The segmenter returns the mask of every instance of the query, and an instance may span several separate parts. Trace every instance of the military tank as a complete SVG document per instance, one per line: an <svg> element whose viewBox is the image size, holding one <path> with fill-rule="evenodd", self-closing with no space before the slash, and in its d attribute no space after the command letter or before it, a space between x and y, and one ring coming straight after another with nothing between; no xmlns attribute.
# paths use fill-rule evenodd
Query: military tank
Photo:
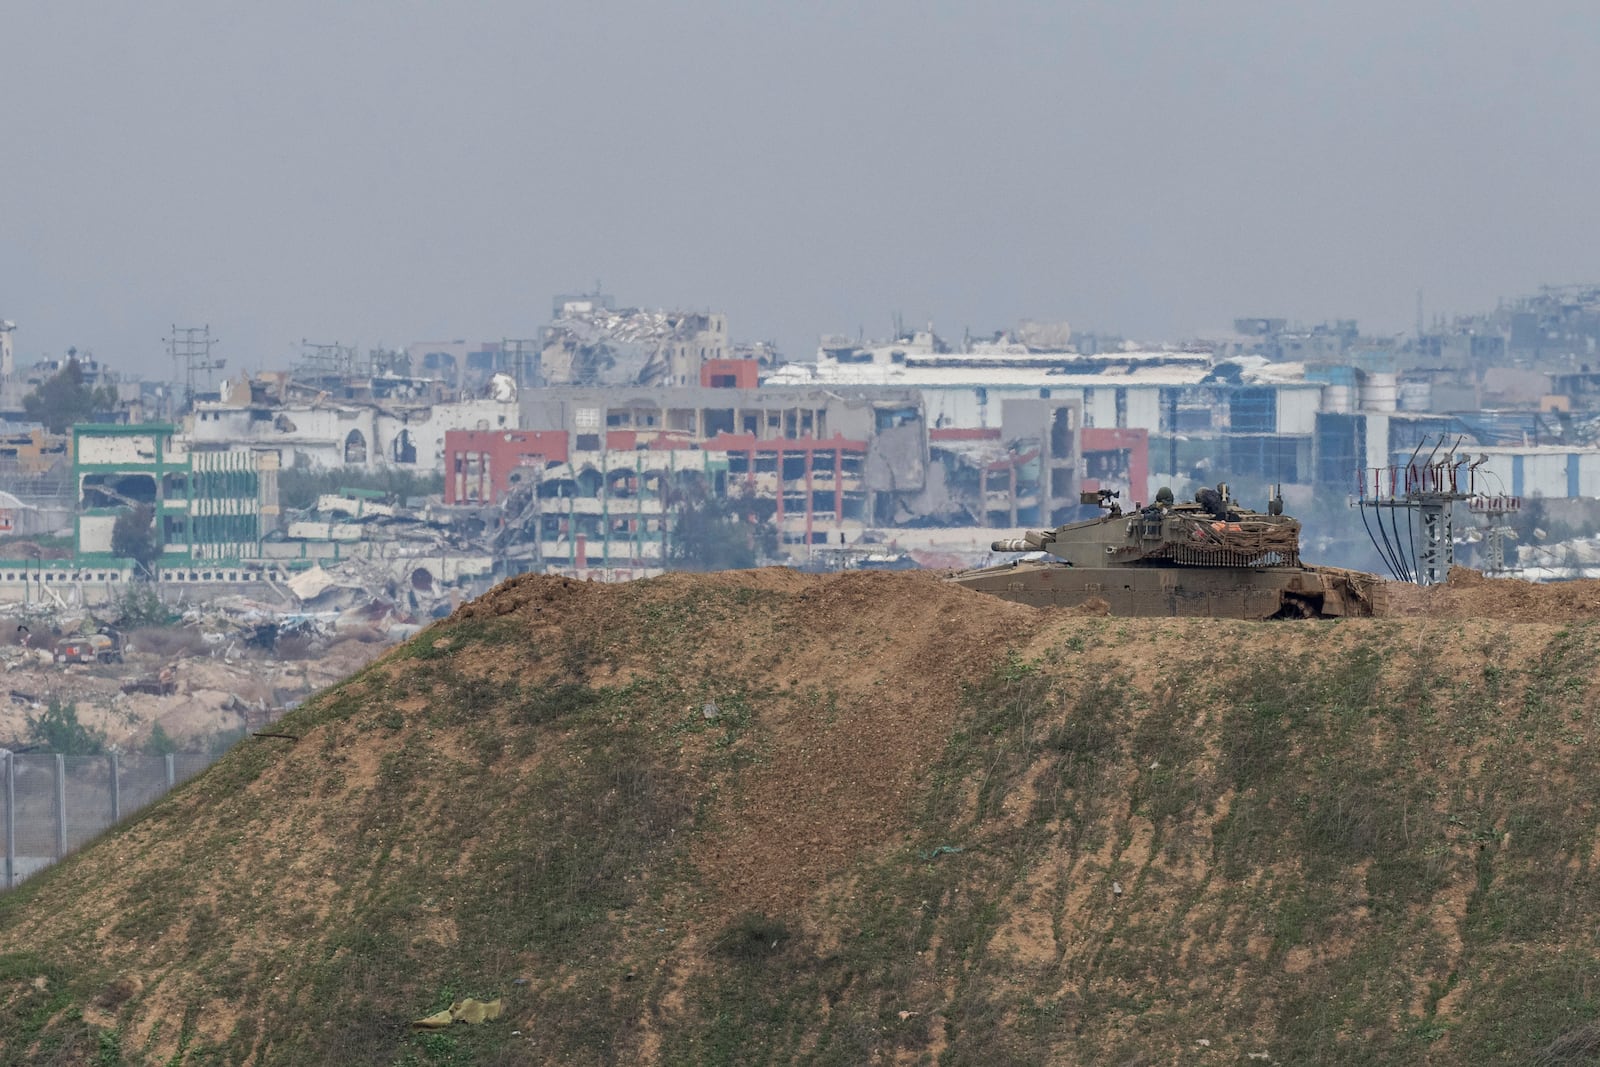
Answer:
<svg viewBox="0 0 1600 1067"><path fill-rule="evenodd" d="M1036 554L1030 558L958 573L949 582L1032 606L1076 606L1099 598L1115 616L1192 616L1249 619L1372 616L1383 598L1383 579L1365 572L1305 565L1299 560L1299 522L1283 513L1281 496L1274 492L1265 514L1237 505L1225 484L1200 490L1192 502L1174 502L1170 490L1163 489L1153 505L1124 513L1114 491L1081 493L1082 502L1105 510L1099 517L992 543L995 552Z"/></svg>

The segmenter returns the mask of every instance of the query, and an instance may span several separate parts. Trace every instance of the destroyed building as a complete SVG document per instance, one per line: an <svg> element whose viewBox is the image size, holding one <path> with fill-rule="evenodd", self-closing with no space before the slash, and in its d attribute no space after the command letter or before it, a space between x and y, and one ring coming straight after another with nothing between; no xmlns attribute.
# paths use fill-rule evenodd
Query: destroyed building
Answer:
<svg viewBox="0 0 1600 1067"><path fill-rule="evenodd" d="M537 547L537 562L575 568L656 569L667 559L671 499L692 481L777 527L781 544L793 548L860 538L869 527L890 524L907 502L925 490L927 463L924 427L918 395L906 389L784 389L675 387L622 389L551 388L523 393L521 432L459 432L448 436L447 506L507 505L507 522L527 531L522 540Z"/></svg>
<svg viewBox="0 0 1600 1067"><path fill-rule="evenodd" d="M1437 414L1461 414L1500 410L1535 410L1555 415L1596 410L1594 381L1600 378L1600 285L1546 286L1535 293L1501 301L1492 311L1435 318L1431 324L1423 323L1420 307L1414 336L1363 336L1354 320L1337 320L1309 328L1291 324L1284 318L1236 319L1234 335L1217 340L1219 353L1260 355L1275 363L1304 365L1309 372L1330 375L1329 410L1339 412L1345 387L1375 394L1371 409ZM1381 393L1393 390L1393 403L1384 405ZM1563 420L1550 418L1552 427Z"/></svg>
<svg viewBox="0 0 1600 1067"><path fill-rule="evenodd" d="M1502 301L1493 311L1436 321L1431 328L1422 329L1404 352L1413 365L1479 370L1492 366L1527 369L1550 373L1575 373L1600 364L1600 285L1544 286L1535 293Z"/></svg>
<svg viewBox="0 0 1600 1067"><path fill-rule="evenodd" d="M197 450L245 449L274 451L281 467L377 469L395 467L422 473L443 472L445 434L452 430L516 429L518 413L515 386L506 378L492 396L449 400L434 398L454 395L419 378L416 389L383 393L370 388L363 400L332 399L323 390L309 395L287 375L265 375L224 388L222 400L196 403L187 434Z"/></svg>
<svg viewBox="0 0 1600 1067"><path fill-rule="evenodd" d="M262 546L263 555L294 573L289 586L303 600L312 587L321 591L338 586L363 590L366 595L409 600L414 608L442 597L446 585L466 586L477 592L488 588L495 574L495 560L484 539L452 522L430 505L417 506L391 501L380 491L347 488L319 496L311 508L288 514L281 530L270 535Z"/></svg>
<svg viewBox="0 0 1600 1067"><path fill-rule="evenodd" d="M79 498L75 545L80 559L93 559L123 567L128 561L112 556L113 529L117 517L133 506L146 505L153 509L156 541L163 547L161 566L182 569L195 562L228 563L259 559L262 539L278 522L277 455L271 451L202 451L194 449L171 424L85 425L74 427L74 481Z"/></svg>
<svg viewBox="0 0 1600 1067"><path fill-rule="evenodd" d="M344 375L345 380L357 386L370 382L366 399L380 400L417 395L419 387L427 389L433 402L491 396L503 388L494 381L501 376L518 385L536 385L536 347L528 340L504 340L495 342L439 341L414 342L401 350L370 352L368 371L361 375Z"/></svg>
<svg viewBox="0 0 1600 1067"><path fill-rule="evenodd" d="M1053 526L1076 520L1081 515L1080 492L1107 488L1122 493L1148 481L1148 434L1142 429L1084 428L1080 401L1059 398L1005 399L1001 427L965 429L946 428L929 431L930 462L942 474L929 480L943 483L947 519L998 529L1022 526Z"/></svg>
<svg viewBox="0 0 1600 1067"><path fill-rule="evenodd" d="M688 386L700 382L704 363L733 358L725 316L719 313L615 308L613 298L600 293L556 298L553 321L541 330L537 374L541 385L657 385Z"/></svg>

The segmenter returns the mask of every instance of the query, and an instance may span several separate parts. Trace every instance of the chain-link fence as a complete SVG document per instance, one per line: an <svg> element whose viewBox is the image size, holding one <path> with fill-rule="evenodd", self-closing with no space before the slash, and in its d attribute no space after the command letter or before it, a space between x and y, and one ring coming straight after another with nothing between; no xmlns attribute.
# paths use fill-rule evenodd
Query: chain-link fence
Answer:
<svg viewBox="0 0 1600 1067"><path fill-rule="evenodd" d="M0 888L8 888L88 842L109 826L149 804L177 784L196 775L218 757L205 753L180 753L161 756L138 755L78 756L0 752L0 816L4 830L4 867L0 874Z"/></svg>

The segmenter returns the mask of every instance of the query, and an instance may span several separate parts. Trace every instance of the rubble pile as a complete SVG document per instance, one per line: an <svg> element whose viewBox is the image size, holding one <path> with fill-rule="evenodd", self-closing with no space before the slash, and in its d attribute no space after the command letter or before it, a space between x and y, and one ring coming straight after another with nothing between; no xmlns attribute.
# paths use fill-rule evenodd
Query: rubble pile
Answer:
<svg viewBox="0 0 1600 1067"><path fill-rule="evenodd" d="M493 581L494 551L484 540L495 532L475 515L442 518L434 508L382 503L356 495L324 494L308 509L291 512L284 532L268 539L280 544L337 546L338 555L313 558L312 564L289 579L282 600L309 610L339 610L382 598L403 603L406 614L442 618L461 601L460 592L484 592ZM442 588L448 584L462 587L452 592Z"/></svg>
<svg viewBox="0 0 1600 1067"><path fill-rule="evenodd" d="M31 743L28 721L53 702L75 705L79 721L124 752L142 745L157 725L179 744L198 745L268 723L303 698L357 670L387 646L413 636L429 619L449 614L473 585L488 585L493 560L475 547L480 532L438 519L432 511L343 493L322 495L312 507L292 514L279 543L317 539L337 546L340 554L291 564L289 577L233 587L249 591L216 597L180 585L156 613L169 619L125 619L126 602L92 609L55 597L48 603L0 605L0 686L0 746L25 751Z"/></svg>
<svg viewBox="0 0 1600 1067"><path fill-rule="evenodd" d="M675 342L686 342L706 328L709 315L641 309L615 309L605 305L585 303L581 306L569 305L549 328L541 356L543 373L550 382L596 384L649 384L667 375L667 349Z"/></svg>
<svg viewBox="0 0 1600 1067"><path fill-rule="evenodd" d="M74 706L80 723L104 736L108 748L132 752L147 742L157 725L179 746L199 748L266 725L313 693L355 672L391 644L412 636L421 624L387 600L355 595L353 588L339 585L322 597L329 604L352 600L349 606L292 611L234 596L183 608L169 625L120 629L114 622L79 611L29 609L0 613L0 747L24 752L34 745L27 722L55 703ZM90 662L68 661L63 652L89 634L106 634L106 654Z"/></svg>

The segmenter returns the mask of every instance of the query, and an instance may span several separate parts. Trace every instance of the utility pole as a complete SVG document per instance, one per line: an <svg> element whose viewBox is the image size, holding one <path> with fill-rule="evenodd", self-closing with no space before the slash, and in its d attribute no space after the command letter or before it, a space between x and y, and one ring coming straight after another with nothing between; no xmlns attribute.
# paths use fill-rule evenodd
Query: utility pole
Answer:
<svg viewBox="0 0 1600 1067"><path fill-rule="evenodd" d="M199 374L204 373L207 387L211 384L211 372L225 368L225 359L211 357L212 348L219 342L209 334L209 326L180 328L173 324L168 338L164 339L174 363L174 376L184 382L185 389L183 406L180 411L170 413L174 418L192 409L196 393L196 381Z"/></svg>
<svg viewBox="0 0 1600 1067"><path fill-rule="evenodd" d="M502 338L501 349L520 393L523 388L539 386L543 384L540 350L537 340L528 338Z"/></svg>
<svg viewBox="0 0 1600 1067"><path fill-rule="evenodd" d="M1460 452L1461 437L1452 445L1442 434L1425 460L1420 457L1424 442L1419 444L1406 464L1357 471L1357 493L1351 504L1359 508L1370 539L1396 580L1431 586L1444 581L1454 561L1453 504L1476 497L1476 471L1488 460L1486 455L1475 461ZM1406 525L1403 533L1398 522L1403 515ZM1368 523L1369 512L1376 526Z"/></svg>
<svg viewBox="0 0 1600 1067"><path fill-rule="evenodd" d="M1507 540L1514 540L1516 536L1514 528L1507 523L1507 518L1521 510L1521 497L1497 495L1475 497L1469 500L1468 507L1473 514L1482 516L1489 522L1484 530L1483 553L1483 573L1490 577L1507 577L1520 573L1521 567L1507 564L1505 547Z"/></svg>

